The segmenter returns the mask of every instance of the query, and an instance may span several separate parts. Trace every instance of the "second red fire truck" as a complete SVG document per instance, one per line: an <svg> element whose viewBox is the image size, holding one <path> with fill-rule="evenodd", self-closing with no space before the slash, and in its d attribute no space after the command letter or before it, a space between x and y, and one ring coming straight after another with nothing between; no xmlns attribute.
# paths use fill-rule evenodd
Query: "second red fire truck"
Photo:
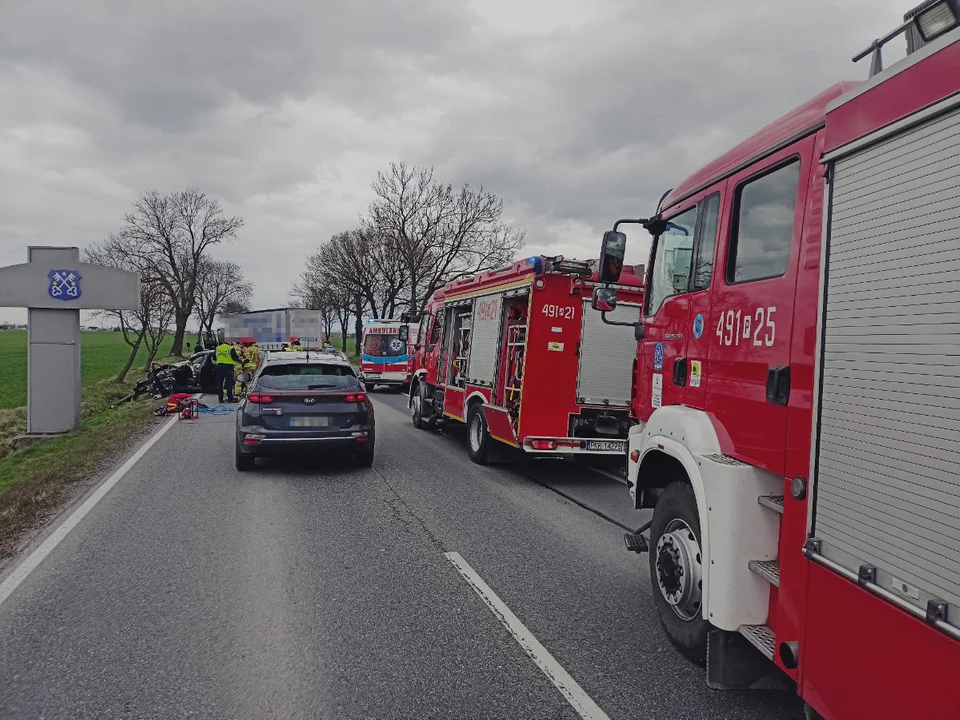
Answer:
<svg viewBox="0 0 960 720"><path fill-rule="evenodd" d="M639 319L642 299L642 277L626 271L617 282L621 303L615 316L619 325L606 324L588 307L596 277L593 264L554 257L532 257L502 268L452 282L433 294L421 315L409 398L414 424L423 429L443 419L467 423L469 457L478 464L486 463L494 441L537 454L575 454L622 455L629 427L632 379L631 362L636 353L635 325Z"/></svg>
<svg viewBox="0 0 960 720"><path fill-rule="evenodd" d="M627 536L628 548L648 552L652 594L666 633L684 654L707 665L707 682L713 688L756 688L795 685L811 717L871 720L960 717L960 371L960 2L937 0L909 12L904 23L861 55L874 54L869 81L835 85L716 159L669 193L655 217L641 221L653 236L642 324L635 410L639 422L628 435L628 486L636 507L655 508L649 537ZM616 227L603 238L602 278L616 283L625 240ZM885 71L880 64L881 45L904 32L908 37L908 56ZM608 309L617 305L614 289L598 288L594 306Z"/></svg>

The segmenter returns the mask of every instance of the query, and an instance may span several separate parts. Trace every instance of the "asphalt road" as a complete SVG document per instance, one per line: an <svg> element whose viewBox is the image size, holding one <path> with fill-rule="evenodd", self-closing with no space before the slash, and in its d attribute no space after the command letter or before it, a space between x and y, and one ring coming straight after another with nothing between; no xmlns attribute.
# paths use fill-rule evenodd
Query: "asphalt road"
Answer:
<svg viewBox="0 0 960 720"><path fill-rule="evenodd" d="M400 395L377 393L377 457L372 469L356 469L342 456L307 462L271 461L244 475L233 470L232 415L175 423L0 606L0 718L577 718L574 709L444 554L458 553L609 718L738 719L802 718L800 704L789 694L718 693L706 689L703 672L680 658L661 631L651 599L644 559L624 551L621 526L641 525L646 516L628 508L625 486L570 463L543 462L481 468L470 463L459 435L413 429Z"/></svg>

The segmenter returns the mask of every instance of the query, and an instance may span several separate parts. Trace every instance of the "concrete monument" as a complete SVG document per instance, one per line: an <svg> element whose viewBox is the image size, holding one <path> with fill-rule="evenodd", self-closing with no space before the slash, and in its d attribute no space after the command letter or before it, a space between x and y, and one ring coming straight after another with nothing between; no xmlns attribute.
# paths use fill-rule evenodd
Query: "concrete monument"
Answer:
<svg viewBox="0 0 960 720"><path fill-rule="evenodd" d="M26 307L28 311L28 434L53 434L73 431L79 427L81 407L80 386L80 309L134 310L139 306L140 278L138 273L81 262L79 249L74 247L28 247L28 263L0 268L0 307Z"/></svg>

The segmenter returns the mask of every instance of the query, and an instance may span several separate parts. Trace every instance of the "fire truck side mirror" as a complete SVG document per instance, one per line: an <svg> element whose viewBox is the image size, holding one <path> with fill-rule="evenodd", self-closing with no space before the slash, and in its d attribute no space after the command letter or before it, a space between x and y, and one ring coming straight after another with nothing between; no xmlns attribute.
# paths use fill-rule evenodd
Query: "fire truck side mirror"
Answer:
<svg viewBox="0 0 960 720"><path fill-rule="evenodd" d="M645 339L645 326L641 323L636 323L634 326L634 331L636 341L641 341Z"/></svg>
<svg viewBox="0 0 960 720"><path fill-rule="evenodd" d="M398 338L400 341L407 342L409 335L409 325L401 325L398 329Z"/></svg>
<svg viewBox="0 0 960 720"><path fill-rule="evenodd" d="M617 307L617 299L616 290L612 288L601 287L597 287L594 291L591 304L594 310L602 312L611 312Z"/></svg>
<svg viewBox="0 0 960 720"><path fill-rule="evenodd" d="M625 254L626 234L612 230L604 233L601 247L600 262L598 273L598 281L605 283L616 282L620 277L623 267Z"/></svg>

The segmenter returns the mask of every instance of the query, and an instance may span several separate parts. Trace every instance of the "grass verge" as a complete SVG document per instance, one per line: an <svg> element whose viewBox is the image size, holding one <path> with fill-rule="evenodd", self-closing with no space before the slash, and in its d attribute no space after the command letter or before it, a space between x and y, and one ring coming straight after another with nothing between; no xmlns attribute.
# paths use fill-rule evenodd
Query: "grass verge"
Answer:
<svg viewBox="0 0 960 720"><path fill-rule="evenodd" d="M111 403L129 393L131 385L103 382L87 389L84 396L81 429L74 433L54 438L31 447L8 453L0 459L0 558L10 557L23 533L36 526L65 498L73 483L92 477L109 461L126 448L131 439L152 423L154 410L161 405L159 401L143 401L123 404L114 409L108 409ZM11 430L19 429L20 423L25 427L26 414L24 407L13 410L0 411L0 433L9 444Z"/></svg>

